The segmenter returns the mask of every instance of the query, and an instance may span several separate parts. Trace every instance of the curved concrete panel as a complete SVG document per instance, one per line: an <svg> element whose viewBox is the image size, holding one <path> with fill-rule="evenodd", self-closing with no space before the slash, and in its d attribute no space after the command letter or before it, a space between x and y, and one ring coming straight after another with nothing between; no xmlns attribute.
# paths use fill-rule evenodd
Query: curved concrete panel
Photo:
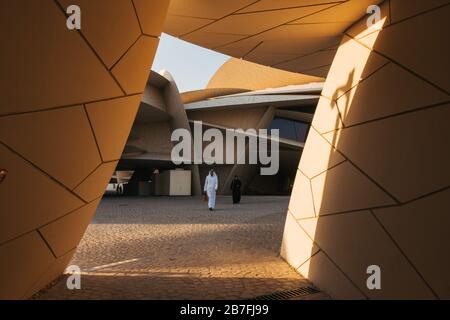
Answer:
<svg viewBox="0 0 450 320"><path fill-rule="evenodd" d="M219 88L242 88L250 90L260 90L270 88L285 87L283 86L305 84L313 82L323 82L324 78L305 75L281 70L276 68L272 68L262 65L239 59L231 58L222 65L208 83L207 87L208 89Z"/></svg>
<svg viewBox="0 0 450 320"><path fill-rule="evenodd" d="M0 2L0 18L6 27L1 30L2 50L0 82L3 93L0 98L0 166L8 171L8 177L0 185L0 299L27 298L63 272L94 213L98 203L120 157L134 120L150 69L166 14L169 1L144 1L118 0L112 5L110 1L64 0L31 1L20 0ZM70 5L79 5L82 10L82 29L71 31L66 26L66 8Z"/></svg>
<svg viewBox="0 0 450 320"><path fill-rule="evenodd" d="M173 0L166 29L184 39L233 56L296 72L328 75L312 124L313 128L306 144L289 208L281 252L286 261L321 289L335 298L368 299L404 298L450 299L450 257L449 212L450 152L448 147L449 89L448 64L450 45L444 41L450 29L450 6L447 1L387 0L382 4L383 21L368 30L365 18L353 23L364 15L368 6L382 1L364 0L335 1L309 0L218 1L200 0ZM0 115L0 164L9 174L0 187L0 299L27 298L63 272L96 208L107 177L111 175L137 110L134 100L144 89L169 1L119 0L113 6L110 1L73 0L69 3L81 5L89 16L80 32L66 29L66 0L18 1L0 3L0 18L9 28L1 28L2 41ZM182 103L172 80L166 92L176 127L189 127L184 115L179 112ZM370 290L367 286L367 267L377 265L381 267L382 290ZM257 114L248 114L248 119L257 121L256 128L266 127L275 114L274 108L270 107ZM258 85L247 80L249 86L280 86L301 81L295 76ZM236 87L231 71L226 71L219 87L228 81ZM118 121L123 125L113 135L107 131ZM120 34L108 31L120 25ZM235 166L228 177L242 170ZM109 8L106 15L100 9L102 5Z"/></svg>
<svg viewBox="0 0 450 320"><path fill-rule="evenodd" d="M164 94L165 100L167 104L167 111L170 116L171 114L171 119L170 123L172 130L182 128L190 132L191 128L190 127L189 121L176 84L171 74L166 71L164 71L161 73L166 79L170 81L164 90ZM200 196L202 193L199 170L198 165L192 163L191 167L192 177L192 194L195 195Z"/></svg>
<svg viewBox="0 0 450 320"><path fill-rule="evenodd" d="M198 90L187 92L181 94L182 102L185 104L187 104L204 100L221 96L225 96L229 95L234 94L244 93L249 91L248 89L230 88L206 88L208 89Z"/></svg>
<svg viewBox="0 0 450 320"><path fill-rule="evenodd" d="M450 266L450 234L443 230L448 228L448 190L450 182L450 161L448 120L450 116L448 84L448 76L443 80L450 51L450 44L441 40L448 36L450 8L441 1L397 1L385 1L382 6L383 20L369 31L364 18L348 30L338 49L316 112L301 162L289 209L295 216L286 222L283 257L303 275L334 298L369 299L450 299L450 276L446 271ZM381 290L369 290L366 283L368 278L367 267L377 264L381 269ZM314 242L310 247L310 259L299 266L299 261L304 260L305 250L289 239L306 235ZM311 206L303 200L313 198L316 217L311 217ZM396 24L389 24L395 16Z"/></svg>
<svg viewBox="0 0 450 320"><path fill-rule="evenodd" d="M347 1L305 0L274 0L252 1L235 0L221 1L187 0L172 0L169 10L169 15L163 31L189 42L218 51L236 58L289 71L323 77L327 75L343 33L356 21L365 14L369 6L379 4L383 0L351 0Z"/></svg>

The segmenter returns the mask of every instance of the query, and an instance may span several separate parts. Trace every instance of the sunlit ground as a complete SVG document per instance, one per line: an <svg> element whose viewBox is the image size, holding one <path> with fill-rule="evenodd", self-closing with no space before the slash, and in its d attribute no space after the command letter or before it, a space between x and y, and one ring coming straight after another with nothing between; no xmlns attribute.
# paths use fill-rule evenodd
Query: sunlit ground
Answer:
<svg viewBox="0 0 450 320"><path fill-rule="evenodd" d="M229 197L219 197L217 210L210 214L206 205L199 198L104 198L72 262L82 268L82 290L68 291L64 279L58 282L55 286L39 295L39 299L235 299L250 298L279 291L290 290L309 285L304 279L279 257L279 252L289 197L244 197L241 205L233 205Z"/></svg>

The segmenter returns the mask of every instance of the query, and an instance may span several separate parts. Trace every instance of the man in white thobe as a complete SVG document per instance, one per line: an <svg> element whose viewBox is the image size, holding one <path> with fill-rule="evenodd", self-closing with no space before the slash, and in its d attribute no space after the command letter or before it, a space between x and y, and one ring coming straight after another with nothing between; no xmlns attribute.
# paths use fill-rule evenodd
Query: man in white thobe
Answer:
<svg viewBox="0 0 450 320"><path fill-rule="evenodd" d="M208 197L208 206L210 211L211 211L215 208L216 200L216 193L218 189L218 178L214 170L211 170L205 181L204 192L207 192L206 193Z"/></svg>

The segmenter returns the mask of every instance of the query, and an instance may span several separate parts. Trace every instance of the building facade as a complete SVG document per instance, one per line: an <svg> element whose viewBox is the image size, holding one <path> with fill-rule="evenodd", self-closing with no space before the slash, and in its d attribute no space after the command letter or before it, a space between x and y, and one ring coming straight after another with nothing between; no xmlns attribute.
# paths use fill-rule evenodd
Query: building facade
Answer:
<svg viewBox="0 0 450 320"><path fill-rule="evenodd" d="M357 0L329 2L320 0L260 1L233 0L221 1L179 0L166 1L126 0L114 2L77 0L37 1L14 0L0 3L0 17L7 28L2 28L0 128L0 166L7 174L0 184L0 299L27 298L64 272L100 200L102 194L120 158L137 113L160 33L164 31L187 41L242 59L278 69L326 78L306 141L292 192L281 251L283 258L318 287L335 298L366 299L393 298L450 299L450 237L447 229L450 224L450 161L448 120L450 116L449 101L450 79L448 75L450 46L446 40L450 21L450 1L395 0L375 1ZM79 4L85 15L82 30L67 31L65 8L70 4ZM367 286L368 271L373 264L381 268L382 290L370 290ZM186 112L193 120L195 108ZM180 125L187 126L184 116Z"/></svg>

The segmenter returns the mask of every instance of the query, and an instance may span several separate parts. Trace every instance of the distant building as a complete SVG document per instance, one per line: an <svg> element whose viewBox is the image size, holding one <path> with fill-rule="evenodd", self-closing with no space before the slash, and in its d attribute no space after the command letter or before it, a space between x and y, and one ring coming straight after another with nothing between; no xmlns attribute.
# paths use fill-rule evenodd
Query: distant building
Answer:
<svg viewBox="0 0 450 320"><path fill-rule="evenodd" d="M242 129L279 129L280 136L279 171L275 176L261 176L258 165L228 164L214 165L220 181L219 195L230 193L229 186L234 176L239 175L243 183L243 192L247 194L282 194L289 195L292 190L299 161L310 126L323 86L322 82L302 83L308 81L321 79L269 68L251 63L232 59L219 70L210 83L217 86L223 85L225 88L211 88L180 94L170 74L165 71L160 73L152 72L149 78L138 113L112 183L124 184L124 195L157 195L158 181L155 177L155 169L159 172L181 168L192 172L191 189L193 194L200 194L202 181L209 171L209 166L205 164L176 166L171 159L172 146L171 135L174 130L181 127L193 131L194 121L202 121L203 130L213 128L222 131L225 136L227 130ZM239 63L241 72L253 75L252 79L258 79L257 83L239 83L245 88L226 88L227 84L223 79L228 69ZM301 84L285 86L286 81ZM260 90L252 90L248 88L260 88ZM233 77L240 77L235 72Z"/></svg>

